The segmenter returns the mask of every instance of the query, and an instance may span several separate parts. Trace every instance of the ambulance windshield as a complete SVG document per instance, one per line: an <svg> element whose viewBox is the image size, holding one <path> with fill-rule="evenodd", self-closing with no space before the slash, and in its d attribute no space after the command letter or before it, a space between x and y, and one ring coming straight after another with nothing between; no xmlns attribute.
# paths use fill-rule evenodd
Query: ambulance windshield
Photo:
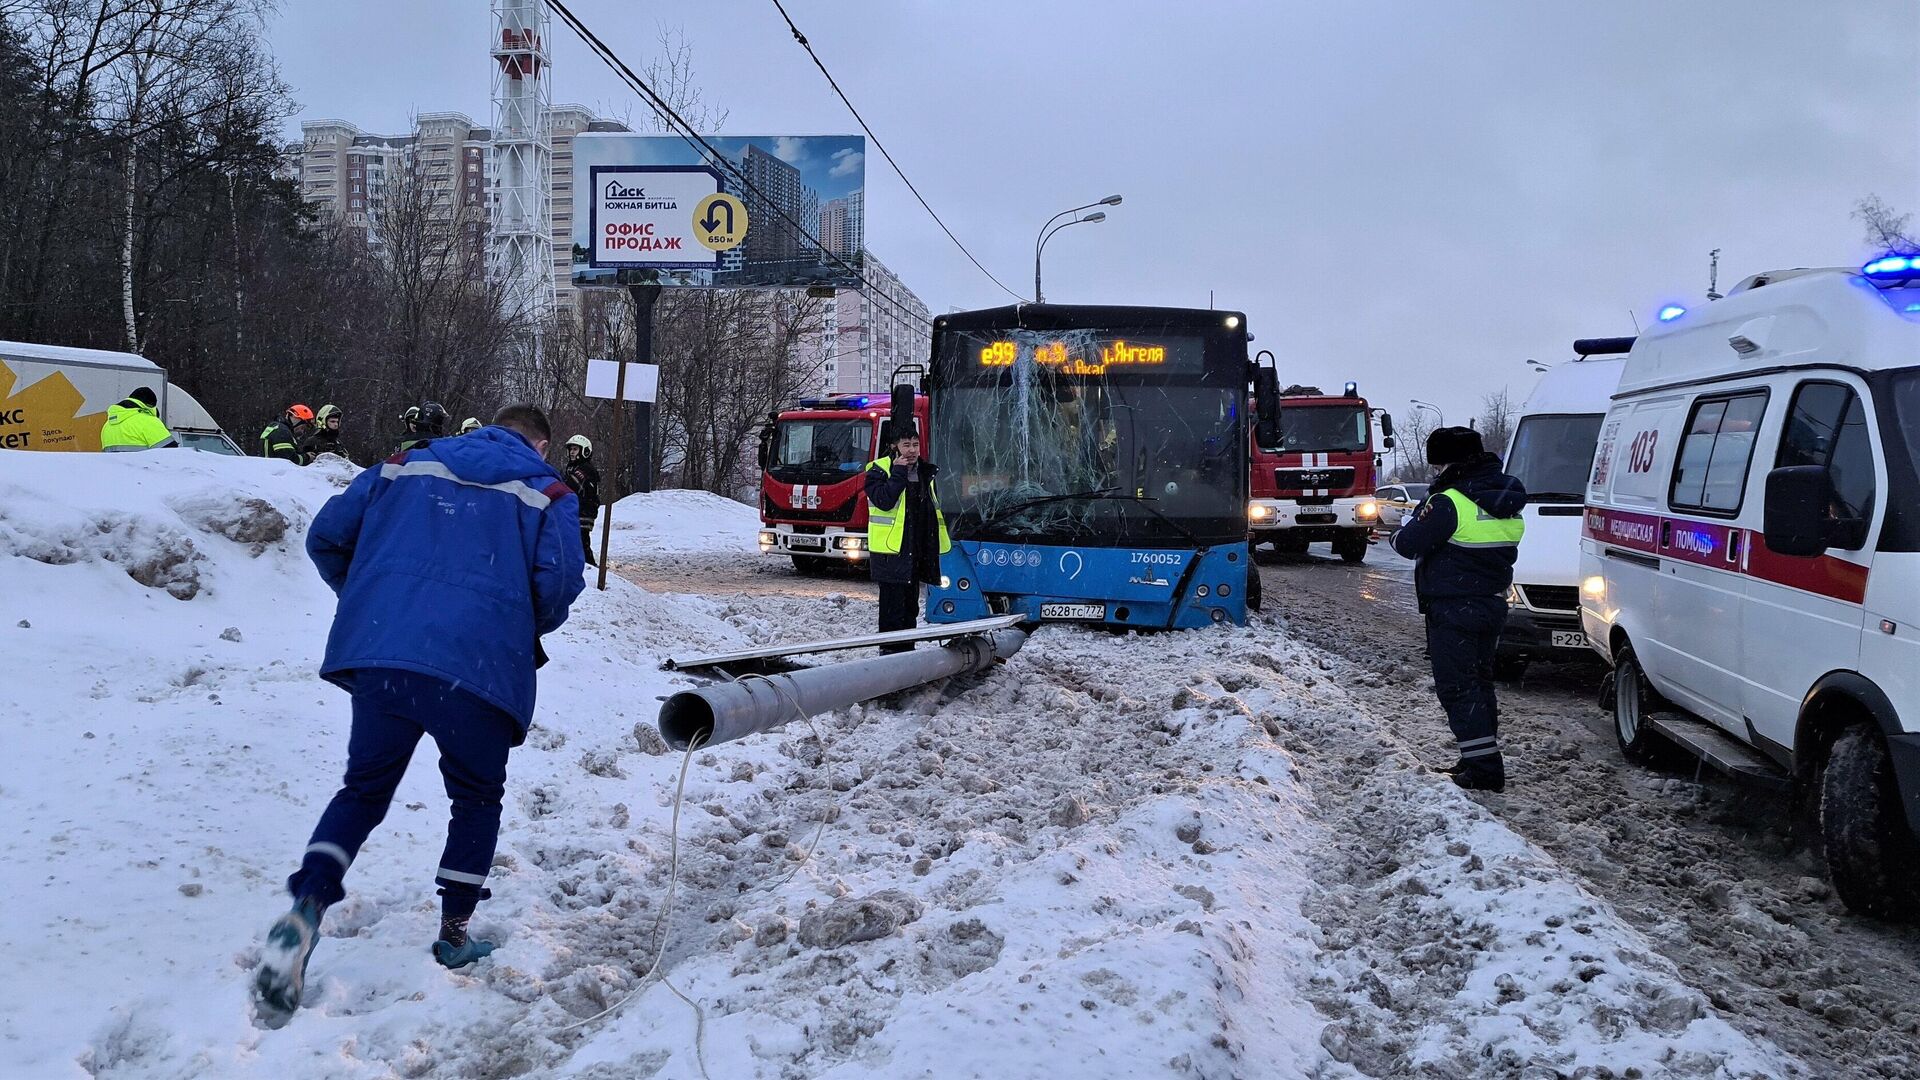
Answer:
<svg viewBox="0 0 1920 1080"><path fill-rule="evenodd" d="M1530 503L1582 503L1603 417L1597 414L1533 415L1521 418L1504 470L1518 479L1527 490Z"/></svg>

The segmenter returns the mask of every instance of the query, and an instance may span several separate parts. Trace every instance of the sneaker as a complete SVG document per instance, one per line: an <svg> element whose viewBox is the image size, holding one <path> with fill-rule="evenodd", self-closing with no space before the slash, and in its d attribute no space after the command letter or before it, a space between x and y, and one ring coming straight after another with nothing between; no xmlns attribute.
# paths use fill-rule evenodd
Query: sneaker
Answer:
<svg viewBox="0 0 1920 1080"><path fill-rule="evenodd" d="M438 962L450 969L462 968L491 954L496 946L491 942L469 938L466 927L470 916L448 916L443 918L439 941L435 941L432 947L433 954Z"/></svg>
<svg viewBox="0 0 1920 1080"><path fill-rule="evenodd" d="M301 1003L306 967L317 941L324 908L312 899L302 899L270 928L265 949L252 986L257 1015L265 1026L276 1029L285 1025Z"/></svg>

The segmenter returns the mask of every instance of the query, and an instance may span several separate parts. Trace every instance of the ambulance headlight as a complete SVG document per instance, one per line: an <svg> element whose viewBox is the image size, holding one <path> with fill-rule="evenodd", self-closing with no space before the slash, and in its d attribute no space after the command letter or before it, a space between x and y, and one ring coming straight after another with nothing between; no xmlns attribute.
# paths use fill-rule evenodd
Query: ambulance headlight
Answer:
<svg viewBox="0 0 1920 1080"><path fill-rule="evenodd" d="M1360 502L1356 509L1356 515L1359 519L1368 520L1377 518L1379 513L1379 507L1377 502L1370 500Z"/></svg>
<svg viewBox="0 0 1920 1080"><path fill-rule="evenodd" d="M1604 599L1608 590L1604 576L1595 575L1587 577L1582 581L1581 588L1583 595L1595 599Z"/></svg>
<svg viewBox="0 0 1920 1080"><path fill-rule="evenodd" d="M1258 503L1249 504L1248 514L1249 520L1258 522L1270 519L1274 512L1271 507Z"/></svg>

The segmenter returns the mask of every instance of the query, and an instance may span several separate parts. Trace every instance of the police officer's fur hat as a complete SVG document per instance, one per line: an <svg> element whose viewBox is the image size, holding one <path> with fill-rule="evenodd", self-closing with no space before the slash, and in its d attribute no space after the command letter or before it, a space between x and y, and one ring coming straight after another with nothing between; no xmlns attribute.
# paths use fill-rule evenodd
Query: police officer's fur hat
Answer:
<svg viewBox="0 0 1920 1080"><path fill-rule="evenodd" d="M1484 452L1484 445L1479 432L1471 428L1455 426L1436 429L1427 437L1426 454L1429 464L1437 468L1464 462Z"/></svg>

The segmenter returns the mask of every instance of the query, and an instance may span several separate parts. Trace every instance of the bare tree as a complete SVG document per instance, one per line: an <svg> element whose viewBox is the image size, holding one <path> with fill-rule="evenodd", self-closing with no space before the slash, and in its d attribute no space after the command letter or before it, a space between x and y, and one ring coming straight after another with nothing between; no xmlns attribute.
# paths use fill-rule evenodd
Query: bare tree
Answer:
<svg viewBox="0 0 1920 1080"><path fill-rule="evenodd" d="M1860 198L1856 203L1852 215L1863 227L1865 244L1877 251L1892 251L1904 253L1920 252L1920 242L1912 228L1912 213L1901 213L1873 193Z"/></svg>
<svg viewBox="0 0 1920 1080"><path fill-rule="evenodd" d="M1482 409L1476 422L1485 448L1497 454L1504 454L1512 432L1513 421L1519 410L1511 398L1510 392L1504 386L1498 390L1484 394L1481 399Z"/></svg>
<svg viewBox="0 0 1920 1080"><path fill-rule="evenodd" d="M1428 410L1416 406L1396 418L1396 449L1404 464L1398 478L1406 482L1427 482L1432 471L1426 459L1426 440L1435 426Z"/></svg>

